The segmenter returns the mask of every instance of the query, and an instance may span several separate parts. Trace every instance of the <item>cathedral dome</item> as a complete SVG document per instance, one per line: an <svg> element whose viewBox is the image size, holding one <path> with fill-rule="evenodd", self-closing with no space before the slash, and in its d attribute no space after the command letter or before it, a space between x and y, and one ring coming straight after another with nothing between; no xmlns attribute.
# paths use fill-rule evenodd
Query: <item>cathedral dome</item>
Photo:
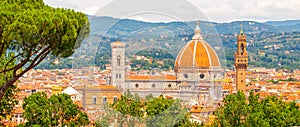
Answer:
<svg viewBox="0 0 300 127"><path fill-rule="evenodd" d="M184 68L186 69L193 68L205 68L216 67L220 67L220 64L219 59L216 53L210 45L205 41L201 35L201 31L197 23L195 30L195 33L191 41L188 42L181 50L177 56L175 63L175 64L176 71L180 71L179 70Z"/></svg>

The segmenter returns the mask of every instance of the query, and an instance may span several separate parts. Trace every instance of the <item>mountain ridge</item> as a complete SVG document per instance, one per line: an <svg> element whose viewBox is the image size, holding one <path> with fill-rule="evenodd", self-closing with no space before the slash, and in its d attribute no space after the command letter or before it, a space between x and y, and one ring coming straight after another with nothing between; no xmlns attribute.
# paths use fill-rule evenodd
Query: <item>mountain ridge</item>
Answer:
<svg viewBox="0 0 300 127"><path fill-rule="evenodd" d="M262 67L283 68L300 68L300 48L300 35L300 20L295 20L291 21L271 21L262 23L253 21L235 21L228 23L221 23L204 21L200 21L200 27L202 31L202 35L205 39L215 50L221 60L222 66L233 67L233 55L236 48L236 36L240 31L240 25L243 24L243 30L247 37L250 65ZM86 58L90 62L82 63L82 59L74 62L86 65L97 65L102 67L110 61L110 43L116 41L121 41L126 42L126 52L127 56L135 54L144 49L156 47L168 51L175 59L180 49L192 38L196 21L160 23L153 23L128 19L120 19L109 17L101 17L89 16L91 32L90 36L82 43L80 48L75 51L73 58ZM295 27L299 25L299 29ZM262 54L267 54L264 56L260 55Z"/></svg>

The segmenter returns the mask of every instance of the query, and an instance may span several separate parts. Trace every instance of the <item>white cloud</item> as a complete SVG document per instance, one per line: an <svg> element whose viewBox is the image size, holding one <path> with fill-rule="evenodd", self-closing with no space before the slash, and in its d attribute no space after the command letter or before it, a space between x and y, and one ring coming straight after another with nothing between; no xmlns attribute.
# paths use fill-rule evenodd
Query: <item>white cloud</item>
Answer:
<svg viewBox="0 0 300 127"><path fill-rule="evenodd" d="M300 19L300 15L296 13L300 12L300 7L299 9L300 1L298 0L216 0L212 2L208 2L205 0L189 0L190 2L194 4L202 10L204 14L208 16L210 20L216 21L227 22L237 20L253 20L257 21L276 20L299 19Z"/></svg>
<svg viewBox="0 0 300 127"><path fill-rule="evenodd" d="M118 17L127 16L126 14L133 11L160 11L165 13L169 13L184 19L193 17L190 12L196 9L188 6L190 3L200 10L210 21L224 22L228 22L238 20L253 20L257 21L276 20L300 19L299 11L300 13L300 0L213 0L215 1L207 0L188 0L189 2L182 0L171 1L169 0L148 0L146 1L138 0L86 0L43 0L51 6L60 7L72 8L76 10L81 11L88 14L92 14L101 13L101 15L112 14L111 16ZM137 17L135 18L150 20L149 17ZM111 8L107 8L108 5ZM149 10L145 10L146 7ZM174 13L170 12L173 11Z"/></svg>

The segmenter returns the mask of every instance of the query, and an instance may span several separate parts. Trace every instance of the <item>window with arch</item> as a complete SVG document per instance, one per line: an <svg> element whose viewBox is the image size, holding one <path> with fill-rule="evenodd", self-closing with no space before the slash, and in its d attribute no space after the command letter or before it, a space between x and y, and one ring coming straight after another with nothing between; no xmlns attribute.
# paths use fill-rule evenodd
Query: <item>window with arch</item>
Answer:
<svg viewBox="0 0 300 127"><path fill-rule="evenodd" d="M114 102L118 101L117 100L117 96L114 96L113 99Z"/></svg>
<svg viewBox="0 0 300 127"><path fill-rule="evenodd" d="M172 85L170 84L168 84L168 86L170 89Z"/></svg>
<svg viewBox="0 0 300 127"><path fill-rule="evenodd" d="M116 73L116 79L118 79L118 73Z"/></svg>
<svg viewBox="0 0 300 127"><path fill-rule="evenodd" d="M135 84L135 87L138 88L139 86L139 84Z"/></svg>
<svg viewBox="0 0 300 127"><path fill-rule="evenodd" d="M92 104L97 104L97 98L98 97L94 96L92 98Z"/></svg>
<svg viewBox="0 0 300 127"><path fill-rule="evenodd" d="M120 66L120 64L121 56L117 56L117 65Z"/></svg>
<svg viewBox="0 0 300 127"><path fill-rule="evenodd" d="M119 79L121 79L121 74L119 72Z"/></svg>
<svg viewBox="0 0 300 127"><path fill-rule="evenodd" d="M244 45L245 44L241 43L241 50L240 48L241 52L241 55L243 55L244 51Z"/></svg>
<svg viewBox="0 0 300 127"><path fill-rule="evenodd" d="M107 102L107 97L105 96L103 96L103 104L106 104Z"/></svg>

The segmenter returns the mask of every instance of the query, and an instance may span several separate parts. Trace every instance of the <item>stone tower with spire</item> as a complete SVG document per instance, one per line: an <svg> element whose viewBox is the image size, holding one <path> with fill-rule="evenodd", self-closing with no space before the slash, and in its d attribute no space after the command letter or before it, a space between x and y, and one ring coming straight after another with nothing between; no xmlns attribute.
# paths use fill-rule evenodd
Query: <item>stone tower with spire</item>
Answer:
<svg viewBox="0 0 300 127"><path fill-rule="evenodd" d="M122 87L123 89L125 82L125 48L126 44L122 42L116 41L118 42L115 42L111 43L111 48L112 52L111 57L111 83L112 85L118 87Z"/></svg>
<svg viewBox="0 0 300 127"><path fill-rule="evenodd" d="M248 64L248 54L246 48L247 44L246 40L246 36L243 32L242 26L241 24L240 33L237 37L237 50L234 55L235 59L236 77L236 90L238 91L245 92L246 84L246 72Z"/></svg>

